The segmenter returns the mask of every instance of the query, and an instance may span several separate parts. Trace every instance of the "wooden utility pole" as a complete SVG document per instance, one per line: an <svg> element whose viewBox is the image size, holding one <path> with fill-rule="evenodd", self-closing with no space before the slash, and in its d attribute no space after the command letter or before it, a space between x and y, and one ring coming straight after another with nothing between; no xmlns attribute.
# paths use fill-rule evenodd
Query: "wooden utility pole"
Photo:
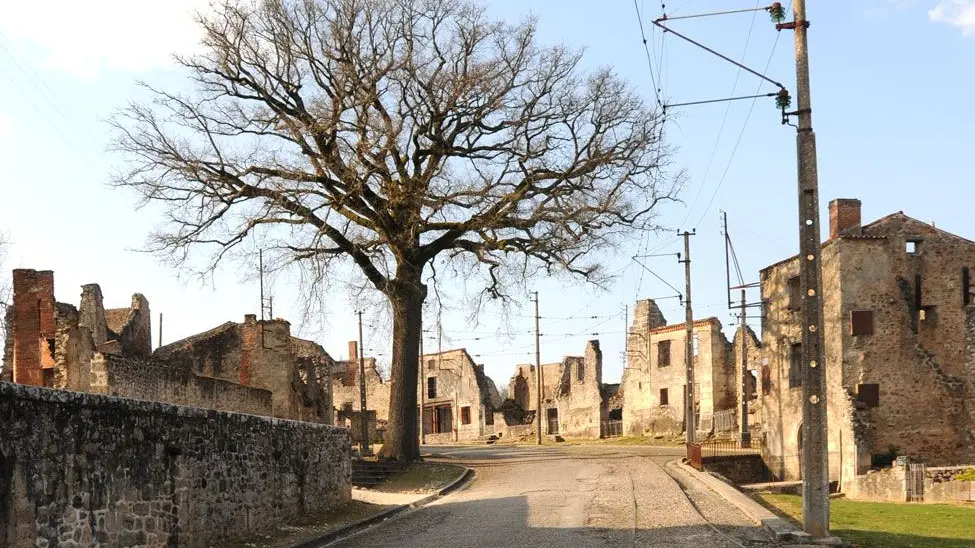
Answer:
<svg viewBox="0 0 975 548"><path fill-rule="evenodd" d="M358 317L359 339L358 347L359 373L361 433L361 454L364 456L371 455L367 414L366 383L365 378L364 355L363 340L362 311L357 312Z"/></svg>
<svg viewBox="0 0 975 548"><path fill-rule="evenodd" d="M748 407L749 395L747 377L748 379L748 362L747 321L746 312L747 308L746 297L746 289L742 287L741 292L740 323L742 356L741 363L741 391L740 414L740 430L741 446L745 448L750 447L750 437Z"/></svg>
<svg viewBox="0 0 975 548"><path fill-rule="evenodd" d="M264 313L265 311L264 280L263 259L263 248L259 252L259 286L260 296L259 294L260 302L260 320L264 321L265 317Z"/></svg>
<svg viewBox="0 0 975 548"><path fill-rule="evenodd" d="M159 313L158 342L158 346L157 348L162 346L163 322L163 313Z"/></svg>
<svg viewBox="0 0 975 548"><path fill-rule="evenodd" d="M540 359L540 336L539 307L538 292L534 290L535 318L535 342L536 350L535 354L536 360L536 411L537 433L537 444L542 445L542 390L543 386Z"/></svg>
<svg viewBox="0 0 975 548"><path fill-rule="evenodd" d="M819 226L818 181L815 135L812 126L807 30L809 24L806 18L804 0L793 0L794 22L781 22L776 25L777 30L790 29L795 32L796 81L797 111L783 114L798 117L797 136L799 223L800 247L800 283L803 290L802 311L802 343L801 347L803 388L802 459L803 475L803 529L814 537L829 537L829 496L826 367L824 356L821 262L821 234ZM781 21L783 13L779 2L770 7Z"/></svg>
<svg viewBox="0 0 975 548"><path fill-rule="evenodd" d="M681 234L684 239L684 258L679 260L685 267L685 355L686 380L685 399L685 426L687 443L694 443L696 430L693 351L693 331L694 325L691 295L691 263L689 237L696 233L686 231Z"/></svg>

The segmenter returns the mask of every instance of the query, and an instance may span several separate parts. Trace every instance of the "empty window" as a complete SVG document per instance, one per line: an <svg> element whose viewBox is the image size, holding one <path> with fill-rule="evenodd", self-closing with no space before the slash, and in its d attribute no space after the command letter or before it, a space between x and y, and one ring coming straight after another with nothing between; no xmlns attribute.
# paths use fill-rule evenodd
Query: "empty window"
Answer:
<svg viewBox="0 0 975 548"><path fill-rule="evenodd" d="M578 362L577 365L576 369L577 373L577 381L582 381L584 380L585 370L585 366L584 362Z"/></svg>
<svg viewBox="0 0 975 548"><path fill-rule="evenodd" d="M670 366L670 352L671 340L666 340L657 342L657 361L658 367Z"/></svg>
<svg viewBox="0 0 975 548"><path fill-rule="evenodd" d="M802 386L802 347L801 343L793 343L790 348L789 386L791 388Z"/></svg>
<svg viewBox="0 0 975 548"><path fill-rule="evenodd" d="M485 425L494 425L494 415L493 408L489 406L486 406L485 409L484 419Z"/></svg>
<svg viewBox="0 0 975 548"><path fill-rule="evenodd" d="M875 407L879 406L879 384L858 384L857 400L863 403L868 407Z"/></svg>
<svg viewBox="0 0 975 548"><path fill-rule="evenodd" d="M436 366L436 361L431 359L432 360L428 360L427 365L427 369L430 370L434 370Z"/></svg>
<svg viewBox="0 0 975 548"><path fill-rule="evenodd" d="M867 310L860 310L858 311L851 311L851 334L856 336L873 334L874 330L874 326L873 311Z"/></svg>
<svg viewBox="0 0 975 548"><path fill-rule="evenodd" d="M437 386L436 377L429 377L427 380L427 392L428 392L427 396L429 399L433 399L437 397Z"/></svg>
<svg viewBox="0 0 975 548"><path fill-rule="evenodd" d="M695 333L692 337L692 356L694 361L696 362L698 358L699 352L699 336Z"/></svg>
<svg viewBox="0 0 975 548"><path fill-rule="evenodd" d="M471 410L470 406L463 406L461 409L461 420L462 424L466 425L471 423Z"/></svg>
<svg viewBox="0 0 975 548"><path fill-rule="evenodd" d="M669 405L669 396L667 387L659 390L659 394L660 406Z"/></svg>
<svg viewBox="0 0 975 548"><path fill-rule="evenodd" d="M761 374L762 392L766 394L771 393L771 371L769 365L763 365L761 370Z"/></svg>
<svg viewBox="0 0 975 548"><path fill-rule="evenodd" d="M788 309L793 310L800 310L802 306L802 294L800 280L800 276L793 276L788 281Z"/></svg>
<svg viewBox="0 0 975 548"><path fill-rule="evenodd" d="M907 240L905 246L905 250L907 254L917 254L919 250L919 241L915 240Z"/></svg>

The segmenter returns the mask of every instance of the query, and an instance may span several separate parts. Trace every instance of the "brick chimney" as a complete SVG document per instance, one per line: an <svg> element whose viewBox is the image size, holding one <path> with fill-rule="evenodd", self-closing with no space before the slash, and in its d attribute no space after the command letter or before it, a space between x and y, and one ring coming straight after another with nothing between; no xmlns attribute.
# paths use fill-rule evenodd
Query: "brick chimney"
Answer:
<svg viewBox="0 0 975 548"><path fill-rule="evenodd" d="M832 200L829 204L829 210L830 230L829 237L832 239L839 237L842 233L850 229L859 228L861 225L861 201L857 199L840 198Z"/></svg>
<svg viewBox="0 0 975 548"><path fill-rule="evenodd" d="M358 362L358 346L357 341L349 341L348 345L349 357L349 361L353 361Z"/></svg>

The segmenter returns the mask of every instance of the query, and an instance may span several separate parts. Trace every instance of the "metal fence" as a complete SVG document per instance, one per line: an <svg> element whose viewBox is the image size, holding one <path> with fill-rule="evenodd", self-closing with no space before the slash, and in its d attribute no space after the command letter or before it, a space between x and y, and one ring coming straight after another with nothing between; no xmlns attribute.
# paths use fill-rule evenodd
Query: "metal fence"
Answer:
<svg viewBox="0 0 975 548"><path fill-rule="evenodd" d="M700 443L702 458L725 456L750 455L757 455L761 454L759 443L752 441L745 443L738 439L732 440L711 440Z"/></svg>
<svg viewBox="0 0 975 548"><path fill-rule="evenodd" d="M737 414L735 409L727 409L729 410L718 411L713 413L713 424L715 432L727 432L737 430Z"/></svg>
<svg viewBox="0 0 975 548"><path fill-rule="evenodd" d="M622 421L604 421L602 430L603 432L603 437L609 438L610 437L622 437Z"/></svg>

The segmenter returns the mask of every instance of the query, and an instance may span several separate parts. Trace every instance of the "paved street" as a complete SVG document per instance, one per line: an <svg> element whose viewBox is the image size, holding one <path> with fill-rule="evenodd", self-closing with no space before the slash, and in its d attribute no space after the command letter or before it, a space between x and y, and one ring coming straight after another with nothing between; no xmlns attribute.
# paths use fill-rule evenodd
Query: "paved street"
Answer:
<svg viewBox="0 0 975 548"><path fill-rule="evenodd" d="M708 547L774 546L760 528L731 506L680 470L666 464L682 455L680 448L587 446L549 447L425 447L425 453L474 468L475 478L468 488L334 545L345 547L491 547L508 546L576 548L613 546Z"/></svg>

